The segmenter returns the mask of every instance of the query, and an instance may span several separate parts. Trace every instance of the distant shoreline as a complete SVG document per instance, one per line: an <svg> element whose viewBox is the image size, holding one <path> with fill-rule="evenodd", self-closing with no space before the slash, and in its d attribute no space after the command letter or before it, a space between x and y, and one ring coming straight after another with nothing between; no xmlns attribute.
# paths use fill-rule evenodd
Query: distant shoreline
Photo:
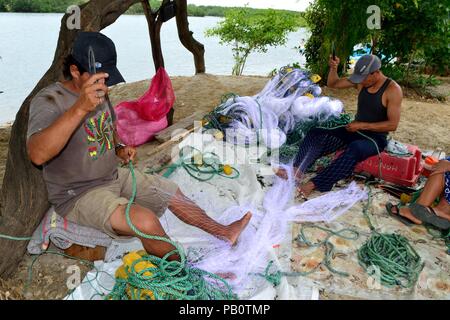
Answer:
<svg viewBox="0 0 450 320"><path fill-rule="evenodd" d="M84 4L87 0L64 0L59 4L54 4L51 6L40 2L40 0L34 0L32 4L23 5L16 0L12 0L8 3L4 0L0 0L0 13L52 13L59 14L64 13L70 5ZM188 4L188 17L224 17L227 10L238 9L241 7L202 6L204 5L197 6L192 4ZM138 3L129 8L124 14L131 15L144 15L143 9L141 5ZM276 11L280 11L290 15L298 15L302 22L302 27L306 27L306 22L303 17L303 12L289 10L271 9ZM266 9L248 8L251 13L261 13L270 9ZM160 2L157 0L151 0L151 8L157 8Z"/></svg>

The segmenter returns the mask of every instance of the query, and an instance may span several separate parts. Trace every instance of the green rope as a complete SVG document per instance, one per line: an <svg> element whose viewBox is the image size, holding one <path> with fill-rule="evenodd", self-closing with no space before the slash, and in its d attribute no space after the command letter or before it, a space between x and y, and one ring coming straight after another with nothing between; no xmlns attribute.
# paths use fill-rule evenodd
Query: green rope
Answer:
<svg viewBox="0 0 450 320"><path fill-rule="evenodd" d="M99 274L105 274L114 279L114 277L108 273L104 271L98 269L93 262L66 254L58 251L47 250L47 251L41 253L34 256L28 268L27 274L28 272L27 280L24 286L23 293L24 295L28 291L30 284L31 286L33 275L33 266L42 255L50 254L55 255L61 256L66 258L78 261L87 266L96 270L96 273L94 279L90 279L86 276L86 280L82 281L80 285L87 283L89 283L92 288L96 291L96 294L89 298L92 299L96 296L104 297L106 295L101 292L99 292L93 284L93 280L94 281L98 279ZM110 290L104 287L97 281L98 286L106 291ZM73 290L69 294L72 298L74 290Z"/></svg>
<svg viewBox="0 0 450 320"><path fill-rule="evenodd" d="M32 239L32 237L18 237L10 236L2 234L0 234L0 238L11 240L18 241L28 241Z"/></svg>
<svg viewBox="0 0 450 320"><path fill-rule="evenodd" d="M349 240L355 240L359 238L359 233L355 230L346 228L336 231L315 225L306 225L301 227L299 234L295 239L299 244L304 244L310 247L323 247L325 251L323 260L312 269L308 271L284 272L277 270L273 272L270 272L274 261L269 262L265 270L264 274L256 274L259 276L263 277L275 287L279 285L282 277L290 277L307 276L317 271L321 266L325 266L330 272L343 276L348 276L348 273L335 269L332 265L331 261L336 253L335 246L329 241L333 237L337 237ZM308 239L305 233L305 229L318 229L326 232L327 235L324 240L320 241L314 243Z"/></svg>
<svg viewBox="0 0 450 320"><path fill-rule="evenodd" d="M151 291L156 299L210 300L211 299L226 300L238 298L232 292L231 288L228 283L217 275L195 268L187 264L185 253L179 244L167 238L143 233L132 222L130 216L130 208L134 201L137 192L136 179L133 165L130 161L129 166L132 177L132 195L126 208L126 222L136 235L142 238L166 242L176 248L161 258L151 255L146 255L141 258L134 261L130 268L125 268L127 275L127 279L116 279L116 283L110 294L108 294L107 299L119 300L128 299L139 299L143 290ZM142 261L149 262L155 267L149 267L136 273L134 266ZM168 258L173 255L178 255L180 260L169 261ZM150 272L151 276L145 275L146 272Z"/></svg>
<svg viewBox="0 0 450 320"><path fill-rule="evenodd" d="M380 283L386 286L392 286L397 285L406 288L410 288L414 286L424 266L419 255L410 244L406 238L397 234L383 234L375 232L370 238L358 251L358 258L361 265L371 276L375 273L375 268L379 269ZM372 268L372 272L369 272L369 268Z"/></svg>
<svg viewBox="0 0 450 320"><path fill-rule="evenodd" d="M214 152L207 152L203 153L199 150L190 146L184 146L179 152L179 160L176 162L157 169L149 169L145 172L151 174L160 172L167 169L163 176L167 178L177 169L181 167L186 170L186 171L190 176L199 181L208 181L213 179L216 175L231 179L238 179L241 173L234 167L230 166L232 173L228 175L224 173L224 166L221 162L219 157Z"/></svg>
<svg viewBox="0 0 450 320"><path fill-rule="evenodd" d="M424 266L424 264L418 254L405 237L397 234L383 234L376 231L372 223L368 212L372 202L371 189L370 184L366 184L369 190L367 203L363 210L364 215L372 232L371 236L358 251L358 259L360 264L369 275L372 275L378 268L380 277L380 283L386 286L392 286L396 285L406 288L410 288L415 285Z"/></svg>
<svg viewBox="0 0 450 320"><path fill-rule="evenodd" d="M325 256L323 260L312 270L307 272L306 274L310 274L314 272L323 264L330 272L335 273L342 276L348 276L348 273L337 270L331 266L331 261L335 255L335 249L334 245L330 242L330 238L334 236L344 239L349 240L355 240L359 238L359 233L355 230L347 228L342 229L338 231L334 231L320 226L314 225L310 226L306 225L301 227L300 232L298 236L295 240L300 244L304 244L310 247L325 247ZM318 229L326 232L328 234L324 240L314 243L309 240L306 236L304 230L309 228L310 229Z"/></svg>

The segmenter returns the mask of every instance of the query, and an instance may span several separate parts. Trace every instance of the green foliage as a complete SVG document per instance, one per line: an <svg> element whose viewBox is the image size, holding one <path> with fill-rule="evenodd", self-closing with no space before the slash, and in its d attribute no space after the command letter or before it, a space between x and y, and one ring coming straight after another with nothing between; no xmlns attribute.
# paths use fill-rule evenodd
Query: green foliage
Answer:
<svg viewBox="0 0 450 320"><path fill-rule="evenodd" d="M397 58L398 63L415 63L414 59L419 59L423 68L429 68L433 72L440 74L444 74L448 70L448 66L450 59L450 48L448 44L448 39L450 38L449 17L449 0L445 5L444 1L422 0L417 0L417 4L407 0L397 0L394 4L386 7L382 30L379 43L380 53L386 55L385 62L393 58Z"/></svg>
<svg viewBox="0 0 450 320"><path fill-rule="evenodd" d="M426 70L440 74L448 73L448 67L450 59L450 48L447 41L450 37L449 24L449 0L440 1L430 0L379 0L375 2L381 9L381 30L369 30L366 24L370 14L365 13L368 7L373 4L373 0L345 0L341 1L325 0L315 0L308 9L305 16L311 32L311 36L305 47L305 54L308 68L319 74L325 79L328 68L328 58L331 52L331 42L335 41L337 54L343 63L340 70L341 74L346 72L348 57L352 54L354 46L360 43L369 47L374 44L373 52L382 58L386 74L408 85L427 84L433 83L430 77L419 78L411 75L411 71L420 72ZM395 67L389 67L386 63L395 63ZM420 68L414 69L413 64L419 64Z"/></svg>
<svg viewBox="0 0 450 320"><path fill-rule="evenodd" d="M87 0L0 0L0 12L40 12L44 13L55 12L65 12L70 5L76 5L81 4L87 2Z"/></svg>
<svg viewBox="0 0 450 320"><path fill-rule="evenodd" d="M129 8L126 13L129 14L144 14L143 8L141 3L136 3ZM150 5L153 11L155 11L160 7L162 0L150 0Z"/></svg>
<svg viewBox="0 0 450 320"><path fill-rule="evenodd" d="M308 8L305 15L306 20L310 28L311 36L306 43L304 52L307 62L307 66L312 72L320 74L325 80L328 67L328 60L331 53L332 43L335 42L336 54L341 58L342 64L340 71L344 73L347 69L347 58L352 54L353 48L356 44L367 41L370 35L370 31L365 24L368 17L366 13L367 7L373 4L373 0L346 0L342 1L324 0L315 0Z"/></svg>
<svg viewBox="0 0 450 320"><path fill-rule="evenodd" d="M417 72L420 66L414 66L410 67L414 70L408 70L408 65L403 64L388 63L390 64L385 64L382 68L383 73L393 79L397 82L403 85L407 85L412 88L425 89L428 87L436 86L442 83L433 75L425 76L419 72ZM408 79L408 83L406 83L406 79Z"/></svg>
<svg viewBox="0 0 450 320"><path fill-rule="evenodd" d="M217 26L206 31L206 36L219 36L221 44L233 44L233 55L235 60L235 64L232 71L232 75L241 75L245 66L246 61L250 53L255 51L263 53L267 52L268 47L284 45L286 43L288 34L298 29L301 25L301 19L299 14L288 13L273 10L257 11L251 11L247 8L239 8L226 11L224 20L219 22Z"/></svg>

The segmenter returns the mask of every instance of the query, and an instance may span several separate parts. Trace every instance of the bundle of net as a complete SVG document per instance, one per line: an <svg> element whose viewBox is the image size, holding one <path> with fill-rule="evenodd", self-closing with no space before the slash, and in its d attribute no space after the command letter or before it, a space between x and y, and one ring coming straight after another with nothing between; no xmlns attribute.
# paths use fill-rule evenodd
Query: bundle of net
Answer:
<svg viewBox="0 0 450 320"><path fill-rule="evenodd" d="M307 94L311 97L316 97L320 95L321 91L320 87L315 83L321 79L316 75L312 75L305 70L283 67L274 78L270 80L262 91L253 97L241 97L231 94L224 97L221 104L210 114L204 118L208 123L207 128L215 128L224 131L228 141L235 144L244 145L253 145L262 141L268 148L278 148L286 142L286 134L293 130L295 126L295 121L293 115L289 110L293 102L300 96Z"/></svg>
<svg viewBox="0 0 450 320"><path fill-rule="evenodd" d="M294 101L290 110L293 120L295 124L294 127L287 136L286 143L277 150L277 154L280 156L283 163L287 163L293 159L298 150L298 147L309 131L314 128L321 127L325 127L330 129L350 123L349 115L343 113L344 109L343 104L340 100L324 97L311 98L304 96L298 98Z"/></svg>

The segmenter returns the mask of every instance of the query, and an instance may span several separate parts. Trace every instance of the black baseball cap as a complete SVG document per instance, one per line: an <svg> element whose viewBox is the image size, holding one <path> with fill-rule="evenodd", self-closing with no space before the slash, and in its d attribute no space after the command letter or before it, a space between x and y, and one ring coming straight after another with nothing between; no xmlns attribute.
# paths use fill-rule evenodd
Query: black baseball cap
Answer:
<svg viewBox="0 0 450 320"><path fill-rule="evenodd" d="M365 55L360 58L355 65L353 74L348 79L353 83L358 84L365 80L366 77L371 73L375 72L381 68L381 62L380 58L375 55L369 55Z"/></svg>
<svg viewBox="0 0 450 320"><path fill-rule="evenodd" d="M109 74L109 76L106 80L106 85L111 86L125 81L123 77L117 68L117 55L115 46L112 40L106 36L98 32L79 32L75 39L71 53L72 56L86 71L91 72L89 60L90 58L90 48L94 54L95 60L95 66L96 72L104 72Z"/></svg>

